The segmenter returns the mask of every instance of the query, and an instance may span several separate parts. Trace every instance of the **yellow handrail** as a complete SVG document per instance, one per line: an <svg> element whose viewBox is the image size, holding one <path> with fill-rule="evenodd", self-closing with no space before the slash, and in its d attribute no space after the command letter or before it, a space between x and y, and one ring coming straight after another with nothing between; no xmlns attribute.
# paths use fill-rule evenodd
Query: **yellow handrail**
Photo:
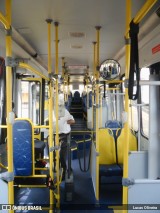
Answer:
<svg viewBox="0 0 160 213"><path fill-rule="evenodd" d="M93 42L93 63L94 61L93 66L93 76L96 77L96 42Z"/></svg>
<svg viewBox="0 0 160 213"><path fill-rule="evenodd" d="M23 178L21 177L26 178L40 178L38 177L46 178L48 176L46 175L30 175L28 176L15 176L15 178Z"/></svg>
<svg viewBox="0 0 160 213"><path fill-rule="evenodd" d="M49 128L51 126L49 125L38 125L36 126L36 125L32 127L35 129L37 129L40 128L38 129L43 128Z"/></svg>
<svg viewBox="0 0 160 213"><path fill-rule="evenodd" d="M4 17L2 13L0 13L0 22L4 25L5 29L10 29L10 24L8 20Z"/></svg>
<svg viewBox="0 0 160 213"><path fill-rule="evenodd" d="M49 91L50 95L49 102L49 110L48 108L49 114L49 147L52 147L53 145L53 98L52 100L53 92L52 86L53 85L49 84ZM49 20L45 20L47 21L48 29L48 74L52 73L51 72L52 67L51 64L51 25L52 21L51 19L47 19ZM52 180L53 180L54 176L53 178L53 170L52 172L53 164L53 152L49 152L49 160L50 166L49 173ZM52 191L50 190L50 205L51 207L54 203L54 197ZM51 213L52 211L50 210L49 212Z"/></svg>
<svg viewBox="0 0 160 213"><path fill-rule="evenodd" d="M6 169L8 169L8 167L4 165L1 163L0 162L0 167Z"/></svg>
<svg viewBox="0 0 160 213"><path fill-rule="evenodd" d="M28 64L20 62L18 66L25 69L29 70L41 77L46 80L49 81L49 78L44 75L34 68Z"/></svg>
<svg viewBox="0 0 160 213"><path fill-rule="evenodd" d="M152 7L157 1L158 0L147 0L145 4L143 6L138 12L134 18L133 21L135 24L141 23L140 22L149 11ZM129 25L129 23L126 27L126 31L125 36L127 36L129 32L129 28L130 30Z"/></svg>
<svg viewBox="0 0 160 213"><path fill-rule="evenodd" d="M60 175L59 170L59 152L60 151L56 150L56 165L57 181L57 205L58 209L60 206L60 186L59 173ZM58 119L58 115L59 117L58 112L59 110L58 109L59 105L58 107L58 79L56 79L56 85L55 83L56 89L56 100L55 104L56 106L55 110L56 118L56 145L59 146L59 136L58 132L59 134ZM53 23L55 24L55 72L58 76L58 41L59 43L58 38L58 29L59 23L57 22Z"/></svg>
<svg viewBox="0 0 160 213"><path fill-rule="evenodd" d="M0 128L7 128L7 125L0 125Z"/></svg>
<svg viewBox="0 0 160 213"><path fill-rule="evenodd" d="M96 88L96 150L99 154L99 108L98 110L99 104L99 86L97 81ZM99 26L97 26L96 29L96 37L97 41L96 52L96 65L98 69L99 66L99 57L100 35L100 31L101 27ZM96 159L96 199L99 200L99 156L97 156ZM99 72L97 69L96 76L96 81L100 80L99 79Z"/></svg>
<svg viewBox="0 0 160 213"><path fill-rule="evenodd" d="M128 119L126 123L124 125L125 132L125 136L126 140L124 142L124 146L123 150L124 154L123 163L123 178L128 178L128 159L129 141L129 103L128 92L128 88L125 88L125 111L128 115ZM130 44L128 43L126 43L126 53L125 58L126 56L126 66L125 73L125 77L127 80L129 75L130 57ZM126 29L129 24L131 20L131 0L126 0ZM128 187L123 186L123 204L128 204ZM123 213L128 212L128 210L123 210ZM126 39L129 39L129 35L128 33Z"/></svg>
<svg viewBox="0 0 160 213"><path fill-rule="evenodd" d="M7 157L8 165L8 171L9 173L13 173L13 153L12 134L12 125L9 121L9 117L10 113L12 110L12 69L11 67L7 65L6 68L6 101L7 127L7 135L8 153ZM5 1L6 15L6 25L8 21L8 26L5 27L8 29L10 29L11 23L11 0L7 0ZM6 57L12 57L12 42L11 33L8 32L6 35ZM8 182L8 204L14 204L14 192L13 181L9 181L11 182ZM12 211L14 210L9 210L10 213L14 212ZM2 16L1 17L2 19Z"/></svg>
<svg viewBox="0 0 160 213"><path fill-rule="evenodd" d="M95 79L96 77L96 43L98 42L93 42L93 75ZM94 115L94 111L92 106L92 120L91 128L93 129L94 127L94 118L95 120ZM92 95L92 105L94 104L94 96ZM94 93L94 89L92 85L92 93L93 95Z"/></svg>
<svg viewBox="0 0 160 213"><path fill-rule="evenodd" d="M134 19L133 20L135 24L141 23L140 22L149 11L152 7L157 1L158 0L147 0L145 4L143 6L138 12Z"/></svg>

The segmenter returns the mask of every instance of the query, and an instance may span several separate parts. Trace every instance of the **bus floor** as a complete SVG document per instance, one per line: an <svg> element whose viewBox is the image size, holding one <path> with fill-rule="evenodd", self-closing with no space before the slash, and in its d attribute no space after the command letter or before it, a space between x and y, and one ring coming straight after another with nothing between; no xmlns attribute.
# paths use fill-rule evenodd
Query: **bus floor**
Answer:
<svg viewBox="0 0 160 213"><path fill-rule="evenodd" d="M78 159L74 159L73 161L72 159L72 166L74 178L74 188L73 197L72 201L68 202L65 201L65 185L64 181L61 185L61 200L62 212L67 213L71 212L74 213L87 212L96 213L100 212L113 213L113 208L111 208L115 205L117 206L121 205L122 201L121 199L122 191L121 181L116 178L108 179L104 179L103 183L104 184L100 186L100 197L99 202L96 201L95 196L94 189L90 172L90 170L86 172L81 171L79 164L79 160ZM83 170L83 159L80 159L82 163L81 167L82 167ZM88 159L86 159L86 162L88 162Z"/></svg>
<svg viewBox="0 0 160 213"><path fill-rule="evenodd" d="M102 212L111 213L115 212L119 213L119 211L114 211L113 206L121 205L121 199L122 189L121 184L117 182L113 184L112 180L108 180L100 186L100 197L99 202L96 202L90 171L84 172L80 170L78 159L74 159L72 162L72 166L74 177L74 188L73 197L72 201L68 202L65 201L65 182L63 181L60 186L61 199L60 201L61 205L60 212L65 213L87 213L87 212L91 213L95 213ZM15 205L44 206L49 206L49 188L21 188L15 187ZM16 210L15 213L34 213L35 211ZM33 179L31 184L40 184L39 180ZM45 213L50 212L42 209L41 213ZM24 180L23 184L28 181ZM45 180L40 180L43 181ZM55 212L57 211L52 211Z"/></svg>

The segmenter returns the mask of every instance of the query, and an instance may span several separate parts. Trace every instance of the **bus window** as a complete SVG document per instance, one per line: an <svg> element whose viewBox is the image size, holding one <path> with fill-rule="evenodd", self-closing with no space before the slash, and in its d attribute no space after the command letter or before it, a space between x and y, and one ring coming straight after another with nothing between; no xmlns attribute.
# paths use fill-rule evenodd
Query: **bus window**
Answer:
<svg viewBox="0 0 160 213"><path fill-rule="evenodd" d="M39 124L40 122L40 86L39 82L32 82L31 85L31 105L30 103L31 107L30 110L31 114L30 117L31 117L34 124Z"/></svg>
<svg viewBox="0 0 160 213"><path fill-rule="evenodd" d="M131 111L131 128L136 131L138 131L139 126L138 125L138 110L137 106L134 106L137 104L137 100L131 100L131 106L132 104ZM136 91L137 89L135 85L133 88L133 94L136 94ZM134 72L134 79L136 82L136 75Z"/></svg>
<svg viewBox="0 0 160 213"><path fill-rule="evenodd" d="M148 137L149 135L149 106L147 105L148 106L143 106L141 112L142 112L141 117L142 115L142 125L141 129L143 134ZM145 86L141 86L141 103L144 104L149 104L149 86L147 85L143 85ZM142 68L140 74L140 80L149 80L149 76L150 72L149 73L149 68Z"/></svg>
<svg viewBox="0 0 160 213"><path fill-rule="evenodd" d="M131 114L130 125L131 129L135 130L133 131L138 131L138 111L136 106L134 105L138 102L137 101L133 101L132 99L131 104Z"/></svg>
<svg viewBox="0 0 160 213"><path fill-rule="evenodd" d="M34 124L38 125L40 122L40 83L38 82L34 82L22 81L21 84L21 95L22 93L21 100L22 100L21 105L21 117L23 118L27 118L31 119Z"/></svg>
<svg viewBox="0 0 160 213"><path fill-rule="evenodd" d="M23 118L29 118L29 102L28 98L29 90L29 82L25 81L22 81L21 84L21 95L22 93L21 101L22 99L21 112L22 113L21 116Z"/></svg>
<svg viewBox="0 0 160 213"><path fill-rule="evenodd" d="M49 92L49 87L47 83L45 85L45 97L44 110L44 120L45 122L48 121L48 116L49 102L50 95Z"/></svg>

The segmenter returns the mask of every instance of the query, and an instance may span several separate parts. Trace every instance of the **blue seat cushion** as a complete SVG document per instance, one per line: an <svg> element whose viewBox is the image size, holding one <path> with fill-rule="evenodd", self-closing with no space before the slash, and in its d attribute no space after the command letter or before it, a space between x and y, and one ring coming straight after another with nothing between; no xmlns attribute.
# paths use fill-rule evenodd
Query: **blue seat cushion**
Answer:
<svg viewBox="0 0 160 213"><path fill-rule="evenodd" d="M103 176L122 176L123 172L120 166L116 164L109 165L101 164L100 163L99 170L100 177Z"/></svg>
<svg viewBox="0 0 160 213"><path fill-rule="evenodd" d="M123 164L118 164L121 169L123 170Z"/></svg>

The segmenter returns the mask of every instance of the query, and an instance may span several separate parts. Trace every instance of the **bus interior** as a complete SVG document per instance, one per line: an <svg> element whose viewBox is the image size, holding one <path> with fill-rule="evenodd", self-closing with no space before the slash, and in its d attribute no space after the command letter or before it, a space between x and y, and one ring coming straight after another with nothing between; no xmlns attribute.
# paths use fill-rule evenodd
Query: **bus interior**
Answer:
<svg viewBox="0 0 160 213"><path fill-rule="evenodd" d="M160 0L80 0L12 0L0 0L0 7L0 213L7 213L58 212L77 212L137 213L160 212L160 142L159 128L160 92ZM71 130L67 142L67 164L68 168L64 181L62 177L63 171L61 167L59 158L61 149L58 122L63 113L64 107L74 118L75 124L71 125ZM65 105L61 112L59 99L62 94ZM53 113L57 121L53 125Z"/></svg>

